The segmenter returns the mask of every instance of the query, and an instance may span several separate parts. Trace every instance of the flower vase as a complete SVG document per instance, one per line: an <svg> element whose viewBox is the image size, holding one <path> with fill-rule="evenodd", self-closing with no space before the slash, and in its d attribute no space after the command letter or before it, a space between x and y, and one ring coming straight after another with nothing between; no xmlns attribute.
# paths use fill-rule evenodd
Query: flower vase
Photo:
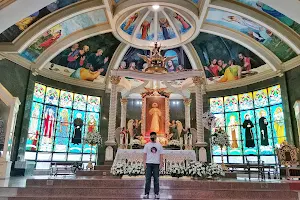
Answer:
<svg viewBox="0 0 300 200"><path fill-rule="evenodd" d="M223 150L223 146L220 146L221 150L221 160L222 164L221 164L223 171L227 171L228 169L224 163L224 159Z"/></svg>
<svg viewBox="0 0 300 200"><path fill-rule="evenodd" d="M92 161L92 147L95 146L90 144L91 146L90 157L90 161L88 162L87 169L92 170L94 169Z"/></svg>

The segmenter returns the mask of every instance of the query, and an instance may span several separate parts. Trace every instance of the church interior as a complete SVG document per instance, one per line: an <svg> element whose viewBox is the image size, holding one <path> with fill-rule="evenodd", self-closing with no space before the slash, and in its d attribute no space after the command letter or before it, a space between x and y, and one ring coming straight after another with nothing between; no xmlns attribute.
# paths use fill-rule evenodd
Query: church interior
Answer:
<svg viewBox="0 0 300 200"><path fill-rule="evenodd" d="M268 200L300 200L300 92L298 88L300 84L300 0L72 0L1 0L0 5L0 200L119 199L141 199L144 193L145 175L144 161L145 145L152 142L150 133L155 132L157 136L154 142L164 147L160 173L160 199L176 199L225 200L229 199Z"/></svg>

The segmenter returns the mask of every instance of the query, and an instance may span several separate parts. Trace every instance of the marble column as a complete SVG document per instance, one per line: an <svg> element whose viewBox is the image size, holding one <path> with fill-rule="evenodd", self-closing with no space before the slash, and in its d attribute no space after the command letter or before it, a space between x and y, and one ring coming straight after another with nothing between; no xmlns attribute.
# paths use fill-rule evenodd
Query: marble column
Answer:
<svg viewBox="0 0 300 200"><path fill-rule="evenodd" d="M109 115L108 134L108 139L105 143L106 147L105 158L106 161L113 161L113 146L117 145L116 144L115 137L116 124L117 104L117 95L118 97L117 90L117 85L118 85L120 81L120 77L116 76L112 76L111 79L111 89L110 98Z"/></svg>
<svg viewBox="0 0 300 200"><path fill-rule="evenodd" d="M191 128L190 112L191 99L187 98L184 99L185 111L185 129Z"/></svg>
<svg viewBox="0 0 300 200"><path fill-rule="evenodd" d="M127 106L128 100L126 98L122 98L121 100L120 98L121 106L121 123L120 127L122 128L125 127L126 129L126 122L127 110Z"/></svg>
<svg viewBox="0 0 300 200"><path fill-rule="evenodd" d="M203 78L199 77L194 77L193 80L194 85L195 83L196 101L196 116L197 134L197 138L196 147L199 147L199 161L206 162L207 162L207 158L206 151L205 147L207 147L207 143L204 140L204 128L202 120L203 118L203 88L202 86L204 82Z"/></svg>

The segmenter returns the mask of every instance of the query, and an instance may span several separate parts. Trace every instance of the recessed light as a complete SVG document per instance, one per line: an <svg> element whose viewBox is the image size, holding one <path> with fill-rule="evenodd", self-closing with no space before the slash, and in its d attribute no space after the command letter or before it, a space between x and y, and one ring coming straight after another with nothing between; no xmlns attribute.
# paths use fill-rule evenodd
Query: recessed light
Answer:
<svg viewBox="0 0 300 200"><path fill-rule="evenodd" d="M158 5L154 5L151 7L155 10L157 10L161 7Z"/></svg>

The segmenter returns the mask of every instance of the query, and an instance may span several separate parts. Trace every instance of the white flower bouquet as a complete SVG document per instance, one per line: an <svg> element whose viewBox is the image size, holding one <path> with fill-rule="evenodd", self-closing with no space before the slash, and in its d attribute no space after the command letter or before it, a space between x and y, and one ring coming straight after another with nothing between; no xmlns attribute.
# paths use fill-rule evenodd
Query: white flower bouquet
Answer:
<svg viewBox="0 0 300 200"><path fill-rule="evenodd" d="M221 165L215 163L211 163L209 164L208 164L206 168L206 172L208 177L209 178L224 177L225 175L225 173Z"/></svg>
<svg viewBox="0 0 300 200"><path fill-rule="evenodd" d="M86 135L85 139L84 137L84 142L88 144L93 146L96 145L101 145L102 143L102 138L99 132L88 132Z"/></svg>
<svg viewBox="0 0 300 200"><path fill-rule="evenodd" d="M221 148L225 146L227 147L230 146L229 139L229 138L225 131L221 128L220 128L215 131L216 132L212 135L212 139L211 142L214 147L216 145L221 147Z"/></svg>
<svg viewBox="0 0 300 200"><path fill-rule="evenodd" d="M170 146L175 146L180 147L180 141L176 140L172 140L167 144Z"/></svg>
<svg viewBox="0 0 300 200"><path fill-rule="evenodd" d="M177 163L173 164L172 164L169 169L169 174L173 177L177 177L177 178L181 177L185 175L185 168L184 166Z"/></svg>
<svg viewBox="0 0 300 200"><path fill-rule="evenodd" d="M215 121L216 117L213 114L209 112L205 112L204 114L203 112L203 125L206 129L210 130L215 127L216 123L216 119Z"/></svg>
<svg viewBox="0 0 300 200"><path fill-rule="evenodd" d="M126 169L126 170L125 174L129 176L135 176L144 175L145 173L145 172L144 168L143 163L137 162L139 163L131 163L127 164Z"/></svg>
<svg viewBox="0 0 300 200"><path fill-rule="evenodd" d="M126 163L124 162L117 162L119 163L114 164L111 169L111 174L113 174L115 176L120 176L125 175L126 171L127 171L126 167Z"/></svg>
<svg viewBox="0 0 300 200"><path fill-rule="evenodd" d="M206 164L201 162L196 161L195 163L195 161L190 163L189 163L186 168L186 174L187 176L196 177L203 179L206 178L207 174L206 172L207 168Z"/></svg>

